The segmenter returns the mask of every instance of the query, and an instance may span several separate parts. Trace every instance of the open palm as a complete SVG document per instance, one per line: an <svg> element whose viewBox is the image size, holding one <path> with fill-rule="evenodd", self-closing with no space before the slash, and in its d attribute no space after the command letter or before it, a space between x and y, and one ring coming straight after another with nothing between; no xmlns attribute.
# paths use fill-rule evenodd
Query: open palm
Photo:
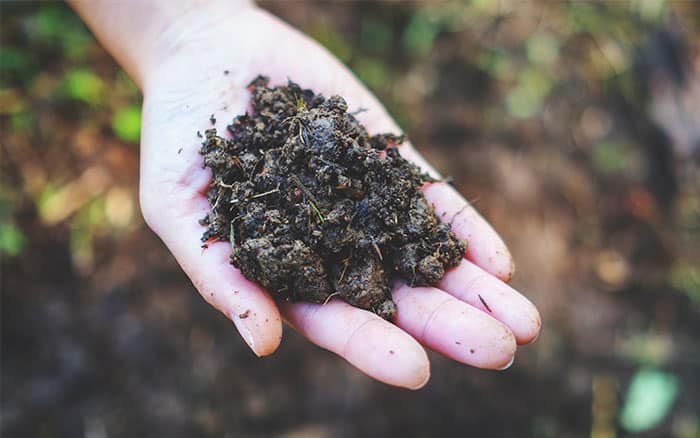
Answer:
<svg viewBox="0 0 700 438"><path fill-rule="evenodd" d="M397 282L392 294L399 311L394 325L369 312L355 308L339 300L318 304L277 302L259 286L243 277L229 262L230 244L221 241L201 250L199 240L205 228L197 223L210 210L205 194L211 180L211 170L203 168L196 131L210 128L209 115L214 114L219 132L237 115L245 112L250 95L245 86L259 73L270 77L273 85L290 79L325 95L339 94L345 97L351 109L366 108L357 118L367 126L369 132L398 132L398 128L375 97L340 63L316 43L261 10L250 7L233 17L210 18L182 35L166 61L144 80L144 99L141 171L141 206L147 222L164 241L206 301L230 318L253 351L262 357L275 351L282 337L282 318L314 343L336 353L367 374L389 384L417 389L427 382L430 372L424 345L462 363L484 368L499 369L510 365L517 345L532 342L540 330L539 312L528 300L504 283L512 274L512 262L506 247L489 225L448 185L436 182L425 187L425 195L440 217L451 222L455 233L470 243L465 259L445 276L437 287L412 287ZM400 148L402 154L428 171L434 172L408 143Z"/></svg>

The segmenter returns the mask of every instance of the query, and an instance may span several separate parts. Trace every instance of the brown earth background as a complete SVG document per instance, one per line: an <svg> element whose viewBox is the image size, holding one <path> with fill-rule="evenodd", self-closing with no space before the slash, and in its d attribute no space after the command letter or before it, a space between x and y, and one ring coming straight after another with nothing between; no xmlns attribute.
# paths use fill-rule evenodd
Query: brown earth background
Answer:
<svg viewBox="0 0 700 438"><path fill-rule="evenodd" d="M476 2L266 2L262 5L314 37L348 65L384 102L422 152L495 225L511 248L518 266L514 282L541 310L545 327L536 344L520 349L514 367L504 372L475 370L431 354L433 380L420 392L397 390L372 381L335 356L311 345L289 329L279 352L266 359L255 359L227 320L201 300L170 254L140 218L137 202L137 178L140 93L67 6L57 2L5 2L0 5L0 248L2 252L2 365L0 434L10 437L228 436L346 437L365 436L700 437L700 4L692 2Z"/></svg>

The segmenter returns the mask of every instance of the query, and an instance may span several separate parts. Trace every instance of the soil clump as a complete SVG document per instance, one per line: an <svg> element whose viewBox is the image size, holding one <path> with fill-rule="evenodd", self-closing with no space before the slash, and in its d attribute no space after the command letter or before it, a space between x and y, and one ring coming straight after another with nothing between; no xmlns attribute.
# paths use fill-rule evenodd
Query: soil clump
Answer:
<svg viewBox="0 0 700 438"><path fill-rule="evenodd" d="M231 136L218 136L216 129L207 129L201 151L206 166L212 169L213 179L207 195L213 210L200 222L208 227L201 240L206 244L216 240L231 241L231 261L246 277L259 283L277 298L294 301L326 302L333 296L339 296L352 305L369 310L390 321L396 315L396 306L391 299L392 280L397 274L412 286L435 285L449 268L459 264L467 244L455 237L449 225L440 221L420 190L423 182L435 181L400 155L398 147L404 140L403 136L391 134L370 135L350 112L344 98L337 96L325 97L290 81L284 86L270 87L267 77L259 76L250 84L252 111L235 118L227 128Z"/></svg>

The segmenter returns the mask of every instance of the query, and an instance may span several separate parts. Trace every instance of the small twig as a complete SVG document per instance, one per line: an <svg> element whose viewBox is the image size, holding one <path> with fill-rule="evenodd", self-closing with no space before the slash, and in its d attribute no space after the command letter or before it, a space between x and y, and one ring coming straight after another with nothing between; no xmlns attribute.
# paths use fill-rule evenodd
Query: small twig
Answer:
<svg viewBox="0 0 700 438"><path fill-rule="evenodd" d="M479 293L478 296L481 302L484 306L486 310L490 313L492 313L492 311L488 304L487 303L484 299Z"/></svg>
<svg viewBox="0 0 700 438"><path fill-rule="evenodd" d="M461 214L469 207L469 204L465 204L460 210L456 212L452 218L449 223L449 225L453 225L454 220Z"/></svg>
<svg viewBox="0 0 700 438"><path fill-rule="evenodd" d="M309 190L301 181L296 175L291 175L290 178L295 185L302 190L303 193L312 201L316 203L317 203L315 198L311 192Z"/></svg>
<svg viewBox="0 0 700 438"><path fill-rule="evenodd" d="M269 191L254 195L249 199L255 199L259 198L272 194L277 193L280 191L279 188L277 188L275 189L269 190Z"/></svg>
<svg viewBox="0 0 700 438"><path fill-rule="evenodd" d="M339 279L337 284L340 285L340 284L344 278L344 276L349 265L349 263L348 261L344 261L344 268Z"/></svg>
<svg viewBox="0 0 700 438"><path fill-rule="evenodd" d="M378 246L374 241L372 241L372 245L374 248L381 262L382 260L383 262L383 257L379 247Z"/></svg>
<svg viewBox="0 0 700 438"><path fill-rule="evenodd" d="M232 250L235 249L235 231L234 224L233 220L230 224L230 233L229 238Z"/></svg>
<svg viewBox="0 0 700 438"><path fill-rule="evenodd" d="M299 134L298 134L300 142L305 145L306 145L307 141L306 143L305 138L303 134L303 128L302 123L299 123Z"/></svg>
<svg viewBox="0 0 700 438"><path fill-rule="evenodd" d="M277 188L266 192L254 195L247 199L248 200L256 199L276 193L280 191L279 188ZM235 198L230 201L231 205L242 201L238 198Z"/></svg>
<svg viewBox="0 0 700 438"><path fill-rule="evenodd" d="M204 252L209 246L211 244L218 241L218 238L215 236L210 236L201 246L201 250L202 248L201 254L204 254Z"/></svg>
<svg viewBox="0 0 700 438"><path fill-rule="evenodd" d="M322 224L325 222L325 218L324 217L320 211L312 201L308 201L310 202L311 209L312 208L318 216L321 224Z"/></svg>
<svg viewBox="0 0 700 438"><path fill-rule="evenodd" d="M263 162L264 158L265 157L260 157L254 166L249 174L246 172L248 177L248 181L251 182L254 175L255 177L256 171L261 162Z"/></svg>
<svg viewBox="0 0 700 438"><path fill-rule="evenodd" d="M291 175L290 178L295 185L306 195L309 200L310 206L319 217L321 223L323 224L326 221L323 215L320 211L317 206L318 203L312 193L306 187L296 175Z"/></svg>
<svg viewBox="0 0 700 438"><path fill-rule="evenodd" d="M426 172L423 172L421 175L423 178L425 182L434 183L444 183L449 185L454 186L454 178L450 175L447 176L443 178L437 178L432 176Z"/></svg>
<svg viewBox="0 0 700 438"><path fill-rule="evenodd" d="M216 201L212 207L212 211L216 211L216 207L217 208L219 203L221 199L221 189L218 190Z"/></svg>
<svg viewBox="0 0 700 438"><path fill-rule="evenodd" d="M326 305L334 296L337 296L341 294L339 292L335 292L331 294L326 298L326 299L322 305Z"/></svg>

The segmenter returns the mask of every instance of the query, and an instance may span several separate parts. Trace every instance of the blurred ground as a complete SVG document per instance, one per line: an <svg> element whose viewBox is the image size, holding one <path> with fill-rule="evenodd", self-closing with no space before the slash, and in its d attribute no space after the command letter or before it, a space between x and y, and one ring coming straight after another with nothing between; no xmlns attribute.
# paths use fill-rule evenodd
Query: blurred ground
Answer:
<svg viewBox="0 0 700 438"><path fill-rule="evenodd" d="M559 437L668 436L683 438L700 437L700 170L700 6L692 2L533 3L521 8L512 2L467 2L387 3L264 3L266 7L313 36L346 62L386 103L419 148L492 221L513 250L518 270L514 283L540 307L545 327L538 342L520 350L514 366L506 372L479 371L433 356L433 381L416 394L375 384L337 358L310 345L288 329L281 350L268 359L254 359L229 322L202 301L159 240L143 224L136 205L140 95L67 7L59 3L3 3L0 7L0 171L0 248L2 252L2 408L0 432L7 436L285 436L289 437L454 435Z"/></svg>

